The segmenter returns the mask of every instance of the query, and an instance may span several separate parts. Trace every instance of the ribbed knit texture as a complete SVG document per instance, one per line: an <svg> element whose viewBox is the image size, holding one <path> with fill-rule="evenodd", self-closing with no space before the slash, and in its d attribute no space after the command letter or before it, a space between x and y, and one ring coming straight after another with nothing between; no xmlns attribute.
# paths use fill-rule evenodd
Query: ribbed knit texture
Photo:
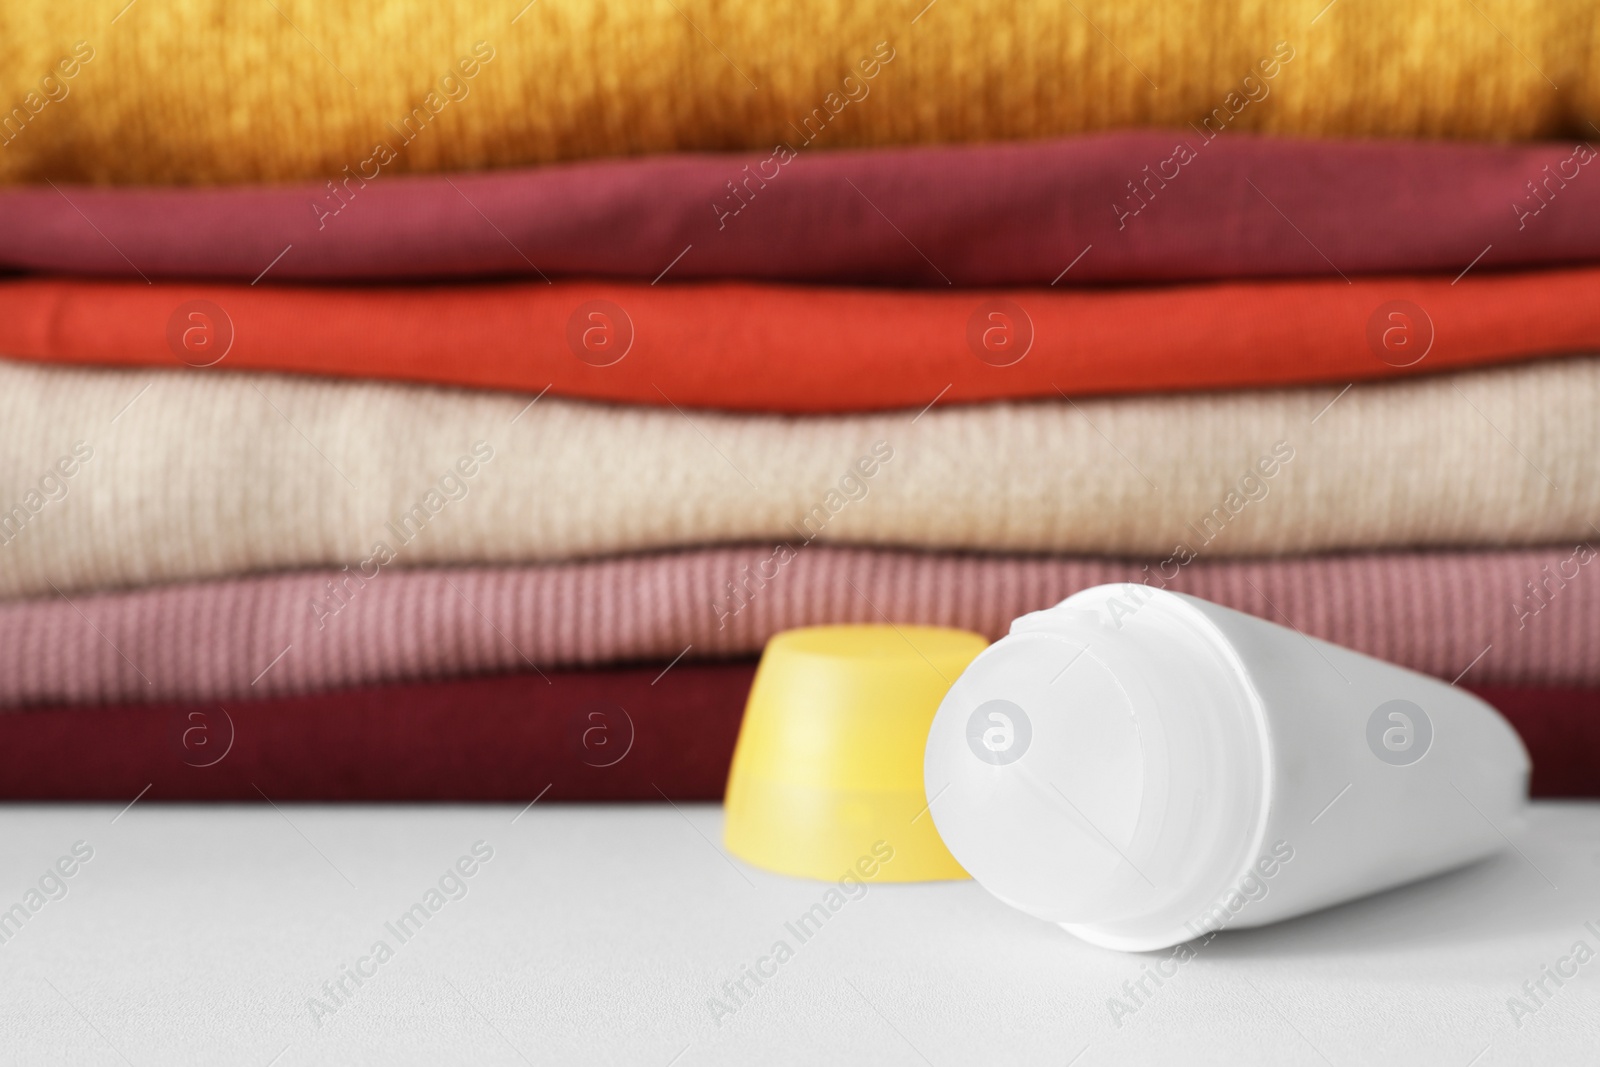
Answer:
<svg viewBox="0 0 1600 1067"><path fill-rule="evenodd" d="M131 593L42 598L0 606L0 704L230 699L485 672L757 653L773 633L796 626L844 622L925 623L967 628L996 639L1019 614L1050 606L1081 588L1109 581L1161 581L1158 569L1112 560L956 556L812 546L777 568L770 548L743 547L531 568L394 570L362 582L344 572L317 572L166 587ZM1593 549L1574 546L1505 552L1376 554L1273 561L1195 562L1167 585L1448 680L1468 670L1472 684L1600 685L1600 564Z"/></svg>
<svg viewBox="0 0 1600 1067"><path fill-rule="evenodd" d="M1137 125L1184 125L1222 108L1229 131L1493 138L1592 134L1582 119L1600 113L1595 64L1600 11L1588 0L1406 0L1322 3L1011 0L1007 3L696 0L513 0L489 6L412 1L343 3L168 0L158 3L8 0L0 8L0 106L31 111L27 95L84 41L94 54L65 85L68 95L37 110L0 154L0 180L201 183L343 177L387 143L397 155L380 173L450 170L670 150L806 148L802 127L812 115L815 147L1015 139ZM440 85L480 40L494 53L470 78ZM892 60L863 82L860 68L882 41ZM1294 56L1262 82L1259 63ZM409 145L397 129L416 109Z"/></svg>
<svg viewBox="0 0 1600 1067"><path fill-rule="evenodd" d="M372 561L397 565L542 561L672 547L780 539L998 550L1168 556L1179 543L1206 557L1408 545L1541 544L1595 536L1600 492L1600 359L1578 358L1378 385L1141 398L982 405L806 419L633 408L429 388L186 371L113 372L0 364L0 525L26 520L1 546L0 597ZM76 441L94 452L47 500Z"/></svg>

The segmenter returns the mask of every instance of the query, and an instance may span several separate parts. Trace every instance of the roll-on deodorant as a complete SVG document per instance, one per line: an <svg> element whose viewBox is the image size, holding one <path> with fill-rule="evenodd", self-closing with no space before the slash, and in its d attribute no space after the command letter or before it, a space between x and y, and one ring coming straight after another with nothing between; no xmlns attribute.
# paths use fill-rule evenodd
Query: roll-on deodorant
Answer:
<svg viewBox="0 0 1600 1067"><path fill-rule="evenodd" d="M984 887L1006 902L1098 945L1127 950L1166 948L1218 930L1259 926L1466 864L1501 848L1521 827L1529 769L1528 755L1511 726L1487 703L1454 686L1197 598L1134 584L1097 586L1014 622L1009 634L980 654L951 686L932 723L925 756L925 787L937 828L954 857Z"/></svg>

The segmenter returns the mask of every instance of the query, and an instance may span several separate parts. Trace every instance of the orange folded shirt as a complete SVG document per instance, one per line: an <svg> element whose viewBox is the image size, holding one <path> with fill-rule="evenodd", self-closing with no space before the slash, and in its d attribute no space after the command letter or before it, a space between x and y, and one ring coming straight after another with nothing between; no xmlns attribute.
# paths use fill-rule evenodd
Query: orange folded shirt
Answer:
<svg viewBox="0 0 1600 1067"><path fill-rule="evenodd" d="M836 412L989 400L1269 386L1384 378L1600 348L1600 267L1447 278L1392 277L1250 282L1107 290L903 291L718 282L658 286L587 281L392 287L255 288L237 285L23 279L0 282L0 355L56 363L261 370L539 392L605 401L787 413Z"/></svg>

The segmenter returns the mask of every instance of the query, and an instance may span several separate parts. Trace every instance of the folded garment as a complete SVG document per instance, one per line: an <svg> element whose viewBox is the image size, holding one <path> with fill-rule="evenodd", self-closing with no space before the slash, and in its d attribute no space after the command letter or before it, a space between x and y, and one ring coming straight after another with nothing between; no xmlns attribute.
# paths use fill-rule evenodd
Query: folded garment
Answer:
<svg viewBox="0 0 1600 1067"><path fill-rule="evenodd" d="M602 671L528 673L430 684L369 687L266 700L89 708L32 709L0 713L0 799L163 800L517 800L711 800L721 798L754 663L657 665Z"/></svg>
<svg viewBox="0 0 1600 1067"><path fill-rule="evenodd" d="M171 0L153 9L111 14L82 0L50 4L10 0L0 6L0 99L6 107L0 180L188 184L316 178L354 185L398 172L457 170L675 150L760 149L772 174L819 147L1010 140L1137 126L1192 124L1197 131L1503 138L1590 134L1583 118L1600 112L1595 50L1600 13L1588 0L1551 0L1532 6L1507 0L1418 0L1320 10L1259 0L1224 3L1016 0L1003 6L843 4L822 0L773 5L698 1L511 4L497 10L397 0L381 8L296 0L245 6L222 0Z"/></svg>
<svg viewBox="0 0 1600 1067"><path fill-rule="evenodd" d="M0 706L66 703L226 700L492 672L753 655L778 631L811 624L883 622L953 626L998 639L1016 616L1055 604L1080 589L1108 582L1142 582L1214 601L1446 680L1491 684L1600 686L1600 580L1588 572L1597 552L1585 544L1517 551L1394 553L1251 561L1197 561L1183 567L1109 560L974 556L812 546L783 561L773 547L739 547L533 567L392 570L366 578L354 569L264 576L65 598L57 595L0 604Z"/></svg>
<svg viewBox="0 0 1600 1067"><path fill-rule="evenodd" d="M1600 748L1600 688L1470 687L1504 714L1520 735L1533 761L1530 792L1535 797L1600 797L1600 761L1595 760Z"/></svg>
<svg viewBox="0 0 1600 1067"><path fill-rule="evenodd" d="M183 188L16 187L0 190L0 268L135 278L181 277L250 281L427 279L506 275L691 279L728 278L930 286L1073 285L1292 275L1443 273L1600 260L1600 183L1581 180L1593 149L1570 142L1523 145L1404 141L1314 141L1235 135L1213 138L1182 125L1174 130L1115 132L1054 141L824 152L774 174L764 154L654 156L492 172L350 181L331 193L323 179L282 186Z"/></svg>
<svg viewBox="0 0 1600 1067"><path fill-rule="evenodd" d="M241 702L46 708L0 713L0 800L192 801L196 800L345 801L449 800L510 802L720 800L755 664L742 662L716 665L664 664L626 670L505 675L479 679L362 688ZM1520 732L1532 756L1534 796L1600 796L1600 689L1478 688Z"/></svg>
<svg viewBox="0 0 1600 1067"><path fill-rule="evenodd" d="M713 543L827 541L970 549L1121 554L1169 560L1375 547L1562 543L1590 537L1600 500L1600 358L1575 358L1368 386L1017 404L798 419L637 408L418 387L185 371L118 371L44 368L0 361L0 492L0 598L342 564L369 577L397 564L533 562Z"/></svg>
<svg viewBox="0 0 1600 1067"><path fill-rule="evenodd" d="M1082 292L1039 290L882 292L734 283L699 283L669 287L578 282L365 289L298 288L35 280L0 282L0 353L33 361L173 368L179 359L194 365L426 382L655 405L801 413L882 409L968 401L1335 382L1406 375L1557 353L1600 351L1600 267L1462 278L1284 281Z"/></svg>

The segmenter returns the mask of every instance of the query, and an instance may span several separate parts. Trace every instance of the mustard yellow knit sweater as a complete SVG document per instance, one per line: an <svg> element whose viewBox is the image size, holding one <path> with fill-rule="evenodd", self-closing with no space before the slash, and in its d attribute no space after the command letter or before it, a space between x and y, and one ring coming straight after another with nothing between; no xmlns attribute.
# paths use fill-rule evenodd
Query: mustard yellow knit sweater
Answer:
<svg viewBox="0 0 1600 1067"><path fill-rule="evenodd" d="M1006 0L492 0L0 0L0 182L219 183L478 168L674 150L772 149L781 142L795 152L851 146L1033 138L1124 126L1193 123L1215 130L1292 134L1502 138L1600 135L1600 5L1591 0Z"/></svg>

